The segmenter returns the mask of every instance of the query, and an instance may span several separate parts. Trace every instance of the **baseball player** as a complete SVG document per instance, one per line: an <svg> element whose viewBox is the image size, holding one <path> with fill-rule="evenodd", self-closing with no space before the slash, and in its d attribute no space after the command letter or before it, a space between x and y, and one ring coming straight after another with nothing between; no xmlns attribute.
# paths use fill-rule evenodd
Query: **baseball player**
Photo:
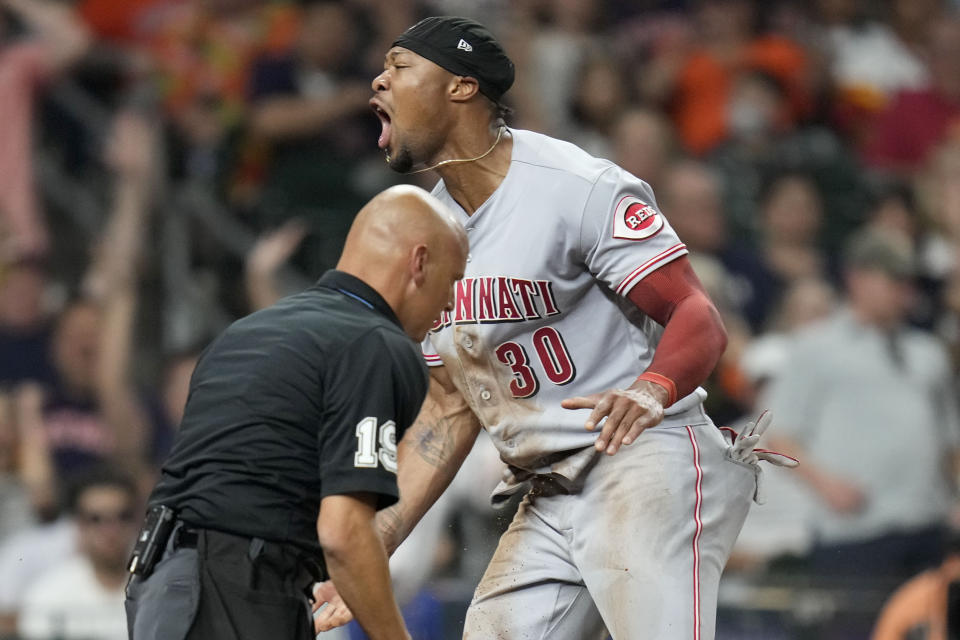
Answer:
<svg viewBox="0 0 960 640"><path fill-rule="evenodd" d="M372 105L383 125L379 143L393 169L403 172L435 170L442 178L432 193L453 210L467 231L471 247L464 278L456 285L454 307L442 316L422 346L432 377L427 403L399 448L400 503L378 517L386 546L391 552L447 485L482 427L488 431L510 471L493 498L528 491L478 587L466 617L464 638L580 640L591 638L665 640L713 638L719 577L757 487L756 433L736 442L714 426L701 405L706 393L698 386L715 365L727 341L717 313L688 264L685 247L658 208L648 185L610 162L594 158L573 145L540 134L504 127L499 99L513 82L514 67L492 35L475 21L435 16L409 28L386 54L384 71L374 80ZM320 631L350 616L326 584L318 599L331 604L317 618Z"/></svg>

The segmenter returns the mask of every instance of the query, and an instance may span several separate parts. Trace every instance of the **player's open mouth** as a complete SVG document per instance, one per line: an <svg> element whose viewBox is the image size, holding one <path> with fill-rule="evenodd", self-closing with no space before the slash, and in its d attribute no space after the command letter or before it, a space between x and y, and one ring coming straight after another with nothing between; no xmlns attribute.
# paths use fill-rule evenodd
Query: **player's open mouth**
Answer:
<svg viewBox="0 0 960 640"><path fill-rule="evenodd" d="M370 105L376 115L377 115L381 122L382 128L381 133L378 139L378 147L381 149L386 149L390 143L391 129L391 117L386 111L371 99Z"/></svg>

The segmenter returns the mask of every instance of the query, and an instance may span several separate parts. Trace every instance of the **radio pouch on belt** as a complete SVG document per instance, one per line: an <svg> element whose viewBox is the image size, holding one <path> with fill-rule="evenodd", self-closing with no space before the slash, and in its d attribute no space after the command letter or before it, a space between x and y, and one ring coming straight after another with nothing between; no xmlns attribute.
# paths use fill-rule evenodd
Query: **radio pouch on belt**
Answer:
<svg viewBox="0 0 960 640"><path fill-rule="evenodd" d="M149 575L160 558L166 546L167 542L177 520L175 510L161 504L150 509L146 516L144 524L139 534L128 565L128 571L132 574L144 577Z"/></svg>

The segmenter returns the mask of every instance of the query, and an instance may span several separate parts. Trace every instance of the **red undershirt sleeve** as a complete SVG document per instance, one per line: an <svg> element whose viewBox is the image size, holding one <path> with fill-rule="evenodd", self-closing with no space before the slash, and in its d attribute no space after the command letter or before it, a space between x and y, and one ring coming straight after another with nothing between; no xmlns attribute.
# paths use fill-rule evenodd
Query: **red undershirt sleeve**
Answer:
<svg viewBox="0 0 960 640"><path fill-rule="evenodd" d="M628 299L647 315L665 328L650 365L640 377L665 387L670 394L667 406L694 391L708 376L716 365L726 346L727 336L718 312L704 290L686 257L680 257L660 267L633 286L627 295Z"/></svg>

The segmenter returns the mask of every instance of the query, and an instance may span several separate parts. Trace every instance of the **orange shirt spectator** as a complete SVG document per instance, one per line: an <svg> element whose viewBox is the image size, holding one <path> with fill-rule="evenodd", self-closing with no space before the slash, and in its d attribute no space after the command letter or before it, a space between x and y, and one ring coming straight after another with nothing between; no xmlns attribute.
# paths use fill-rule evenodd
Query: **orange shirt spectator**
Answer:
<svg viewBox="0 0 960 640"><path fill-rule="evenodd" d="M809 97L805 89L807 58L802 48L786 38L772 35L758 38L743 47L739 54L726 61L705 49L693 52L680 72L674 96L673 113L682 144L694 154L704 154L724 140L727 134L727 105L733 81L739 71L747 69L762 70L778 78L787 89L792 109L791 118L796 119L809 110Z"/></svg>
<svg viewBox="0 0 960 640"><path fill-rule="evenodd" d="M284 2L256 3L245 9L238 9L225 13L217 13L204 9L203 3L195 1L172 6L159 18L157 28L149 38L149 51L157 68L161 95L167 109L176 119L189 118L191 110L201 103L216 110L221 125L228 128L239 123L244 113L252 61L258 56L284 52L291 46L297 33L298 13L294 5Z"/></svg>
<svg viewBox="0 0 960 640"><path fill-rule="evenodd" d="M96 35L100 38L124 42L129 42L135 40L137 35L137 23L144 12L166 0L82 0L77 5L78 13Z"/></svg>

